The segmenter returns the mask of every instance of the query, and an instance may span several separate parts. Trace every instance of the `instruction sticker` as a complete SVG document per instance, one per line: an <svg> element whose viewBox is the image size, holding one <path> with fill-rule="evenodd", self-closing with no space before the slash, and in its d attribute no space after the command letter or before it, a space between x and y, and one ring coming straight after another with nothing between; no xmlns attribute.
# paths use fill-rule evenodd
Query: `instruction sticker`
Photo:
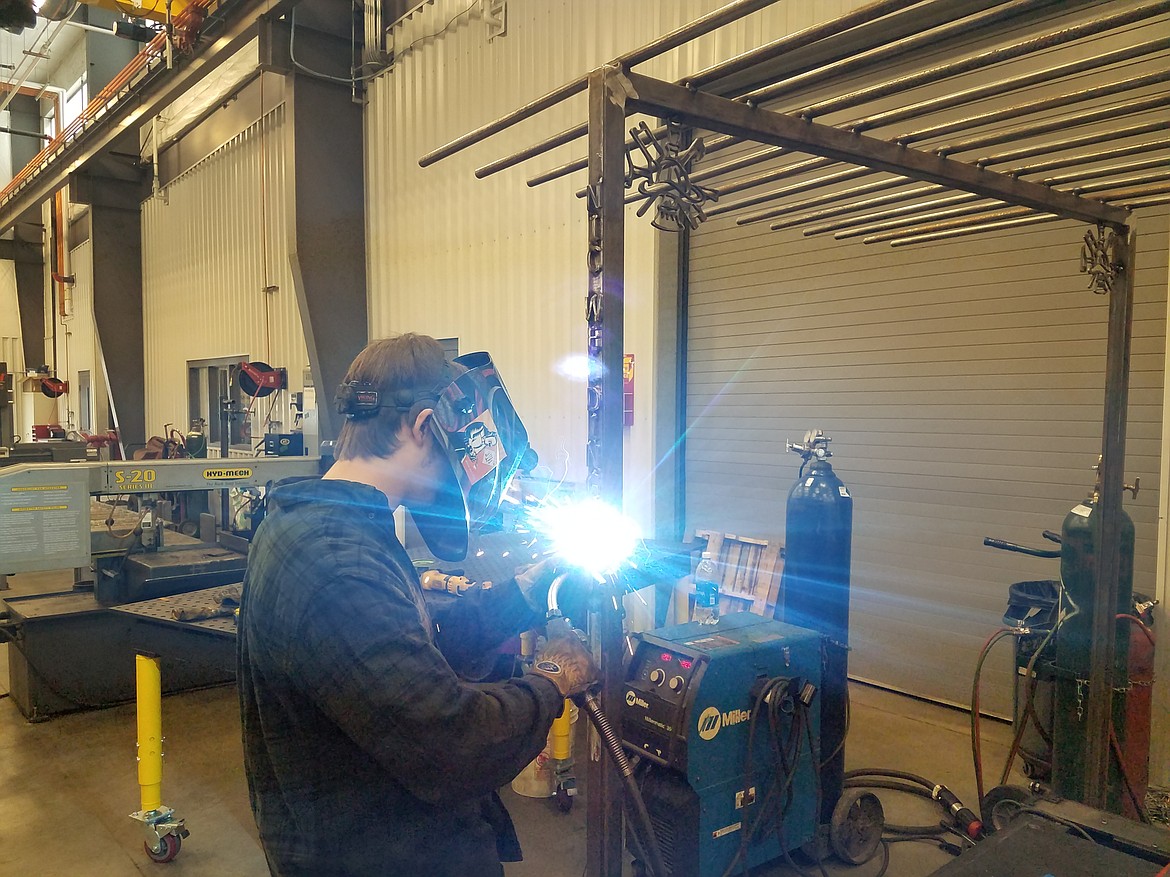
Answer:
<svg viewBox="0 0 1170 877"><path fill-rule="evenodd" d="M742 827L742 822L737 822L712 832L712 838L717 839L740 830Z"/></svg>
<svg viewBox="0 0 1170 877"><path fill-rule="evenodd" d="M842 485L838 488L840 496L847 499L850 495L846 487Z"/></svg>
<svg viewBox="0 0 1170 877"><path fill-rule="evenodd" d="M1089 517L1092 511L1092 508L1083 504L1080 504L1071 510L1071 513L1085 518Z"/></svg>

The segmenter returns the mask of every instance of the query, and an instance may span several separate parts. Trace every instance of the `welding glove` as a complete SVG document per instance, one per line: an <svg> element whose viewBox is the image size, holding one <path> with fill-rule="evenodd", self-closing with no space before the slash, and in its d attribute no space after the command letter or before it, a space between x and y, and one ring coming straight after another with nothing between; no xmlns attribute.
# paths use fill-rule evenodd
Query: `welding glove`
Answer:
<svg viewBox="0 0 1170 877"><path fill-rule="evenodd" d="M563 697L571 697L583 693L600 680L600 672L590 652L577 634L571 630L560 635L552 635L538 655L531 672L549 679L555 683Z"/></svg>
<svg viewBox="0 0 1170 877"><path fill-rule="evenodd" d="M517 570L514 581L533 611L543 616L548 608L547 603L549 590L557 574L557 558L549 557L537 563L522 567Z"/></svg>

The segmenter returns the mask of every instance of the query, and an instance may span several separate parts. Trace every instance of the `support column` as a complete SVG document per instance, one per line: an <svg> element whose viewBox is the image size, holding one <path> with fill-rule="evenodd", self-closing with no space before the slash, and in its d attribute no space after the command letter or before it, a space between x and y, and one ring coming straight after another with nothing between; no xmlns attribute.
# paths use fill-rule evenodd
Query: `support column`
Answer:
<svg viewBox="0 0 1170 877"><path fill-rule="evenodd" d="M10 258L14 260L19 314L25 368L36 368L48 362L46 351L44 245L43 226L19 222L14 229L14 241L0 241L0 258Z"/></svg>
<svg viewBox="0 0 1170 877"><path fill-rule="evenodd" d="M317 399L321 441L335 440L340 425L331 400L353 358L369 340L366 277L364 158L362 109L352 86L347 84L350 42L312 28L316 3L308 0L297 7L296 63L343 81L328 80L303 72L287 57L276 57L288 47L287 31L273 22L262 42L262 56L271 68L287 70L286 112L288 177L287 219L291 273L305 336Z"/></svg>
<svg viewBox="0 0 1170 877"><path fill-rule="evenodd" d="M1115 685L1125 684L1125 678L1117 678L1117 612L1120 583L1120 533L1125 454L1132 331L1136 233L1131 227L1125 227L1114 236L1112 259L1116 272L1109 303L1104 419L1101 462L1102 488L1099 505L1101 523L1098 546L1086 725L1088 733L1083 768L1086 805L1107 810L1111 775L1118 773L1111 769L1110 732L1114 716Z"/></svg>
<svg viewBox="0 0 1170 877"><path fill-rule="evenodd" d="M114 423L117 427L125 457L145 444L147 432L145 417L145 379L141 223L140 203L147 191L140 181L124 181L100 177L76 176L70 179L70 193L74 202L89 204L90 212L94 320L106 376Z"/></svg>
<svg viewBox="0 0 1170 877"><path fill-rule="evenodd" d="M590 364L587 461L589 490L620 511L623 501L623 397L622 366L624 346L624 227L625 97L618 68L602 67L589 75L589 221L589 289L587 298L588 350ZM591 735L590 758L587 765L587 837L586 872L593 877L620 877L622 871L623 789L620 774ZM621 729L623 674L623 639L619 593L600 593L592 632L602 674L601 705L614 727Z"/></svg>

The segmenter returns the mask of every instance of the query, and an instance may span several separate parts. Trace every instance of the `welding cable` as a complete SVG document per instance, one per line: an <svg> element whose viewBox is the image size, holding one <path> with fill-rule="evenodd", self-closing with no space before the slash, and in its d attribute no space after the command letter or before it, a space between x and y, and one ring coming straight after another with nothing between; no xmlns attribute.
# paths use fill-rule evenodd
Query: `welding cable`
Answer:
<svg viewBox="0 0 1170 877"><path fill-rule="evenodd" d="M982 801L984 794L983 774L980 731L980 678L983 666L989 653L996 643L1008 636L1020 633L1018 628L1003 627L990 634L980 651L973 678L971 701L971 749L978 796L978 800Z"/></svg>
<svg viewBox="0 0 1170 877"><path fill-rule="evenodd" d="M912 785L900 783L890 780L873 779L868 781L860 780L846 780L842 787L847 788L866 788L883 789L915 795L930 800L935 800L928 790ZM904 825L886 822L885 829L893 833L898 834L917 835L922 834L941 835L946 829L941 823L918 825Z"/></svg>
<svg viewBox="0 0 1170 877"><path fill-rule="evenodd" d="M637 817L633 822L634 831L642 831L643 837L638 839L648 855L652 877L669 877L651 819L621 742L596 697L590 691L574 698L587 715L605 746L626 787L628 801L632 806Z"/></svg>
<svg viewBox="0 0 1170 877"><path fill-rule="evenodd" d="M1025 677L1029 682L1022 718L1014 735L1000 780L1000 785L1006 784L1015 758L1018 753L1030 716L1043 738L1047 735L1035 711L1034 699L1038 681L1035 676L1035 666L1038 660L1068 616L1064 613L1061 613L1038 647L1034 651L1026 667ZM1047 742L1051 744L1050 738Z"/></svg>
<svg viewBox="0 0 1170 877"><path fill-rule="evenodd" d="M1114 756L1126 791L1138 815L1140 821L1148 825L1153 823L1145 807L1144 802L1139 799L1136 791L1136 787L1129 774L1116 732L1115 725L1111 721L1109 729L1109 735L1111 747Z"/></svg>
<svg viewBox="0 0 1170 877"><path fill-rule="evenodd" d="M742 861L741 873L747 873L746 853L748 847L769 814L769 806L777 796L791 801L791 790L796 771L788 769L789 764L795 765L800 750L802 726L806 718L803 710L794 711L789 737L781 746L778 740L779 728L772 720L779 714L779 704L782 699L774 698L767 713L769 718L770 740L778 769L767 792L760 801L755 819L748 825L744 826L740 844L735 855L724 870L722 877L730 877ZM767 681L757 698L758 704L774 686L778 689L787 686L788 680L781 677ZM783 819L789 803L781 804L777 803L778 828L782 836ZM766 712L758 707L753 713ZM798 868L798 874L810 877ZM786 753L785 749L792 749L791 753ZM782 776L784 781L781 787Z"/></svg>
<svg viewBox="0 0 1170 877"><path fill-rule="evenodd" d="M851 701L847 679L844 691L845 718L843 731L837 744L832 753L822 759L820 763L820 767L824 767L838 755L843 749L850 729L851 721Z"/></svg>

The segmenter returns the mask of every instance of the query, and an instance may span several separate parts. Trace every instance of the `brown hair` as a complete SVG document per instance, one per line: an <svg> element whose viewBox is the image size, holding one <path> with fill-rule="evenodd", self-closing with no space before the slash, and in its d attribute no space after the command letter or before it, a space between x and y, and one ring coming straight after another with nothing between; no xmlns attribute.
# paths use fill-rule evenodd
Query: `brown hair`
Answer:
<svg viewBox="0 0 1170 877"><path fill-rule="evenodd" d="M452 378L451 367L446 360L442 346L432 337L411 333L372 342L361 351L350 366L345 377L345 382L358 381L372 384L383 400L392 400L398 391L408 391L417 396L437 392ZM336 459L343 460L364 457L388 457L399 447L398 434L409 411L391 407L383 407L373 416L343 420L334 449Z"/></svg>

